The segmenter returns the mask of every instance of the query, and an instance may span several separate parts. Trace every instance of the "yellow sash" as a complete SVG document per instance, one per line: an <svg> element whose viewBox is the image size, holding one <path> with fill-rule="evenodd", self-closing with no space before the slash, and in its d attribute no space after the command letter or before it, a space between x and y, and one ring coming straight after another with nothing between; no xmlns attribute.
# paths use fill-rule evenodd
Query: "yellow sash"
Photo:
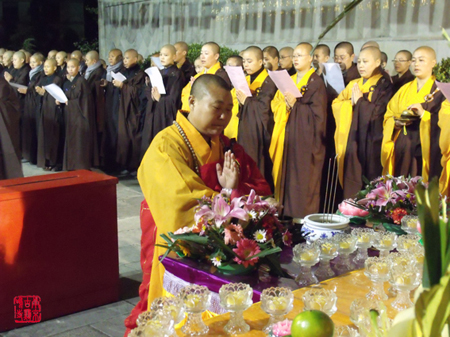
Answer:
<svg viewBox="0 0 450 337"><path fill-rule="evenodd" d="M273 168L272 172L274 180L275 190L275 197L278 202L280 200L281 188L281 178L285 136L285 128L289 118L290 112L287 108L284 95L278 90L271 104L272 110L274 114L274 119L275 123L270 146L269 153L273 163ZM308 83L310 77L314 72L314 68L311 68L301 79L297 84L297 73L291 76L292 79L299 90Z"/></svg>
<svg viewBox="0 0 450 337"><path fill-rule="evenodd" d="M185 112L190 112L189 102L189 98L191 90L191 84L190 82L183 88L181 96L182 106L182 107L180 111ZM220 62L216 62L209 70L205 72L201 72L195 75L194 78L196 79L202 75L206 73L207 74L215 74L221 67Z"/></svg>
<svg viewBox="0 0 450 337"><path fill-rule="evenodd" d="M445 196L450 197L450 137L450 104L448 100L445 100L442 104L441 108L439 112L439 118L438 125L441 129L441 133L439 143L442 155L441 164L443 168L440 179L440 190L441 194Z"/></svg>
<svg viewBox="0 0 450 337"><path fill-rule="evenodd" d="M237 139L238 135L239 117L238 119L239 107L239 102L236 97L236 91L234 87L231 92L233 98L233 102L232 117L228 125L224 131L225 136L231 139L233 138ZM256 95L257 88L260 88L268 75L268 71L264 69L251 84L250 81L250 75L246 76L247 84L249 85L252 95Z"/></svg>
<svg viewBox="0 0 450 337"><path fill-rule="evenodd" d="M388 104L386 113L384 117L384 123L381 160L383 168L383 174L394 174L394 153L395 143L400 131L395 129L395 122L394 117L398 118L405 109L412 104L425 102L425 96L429 94L436 78L433 75L418 92L417 90L417 78L401 87ZM425 110L420 122L420 135L423 161L422 176L428 182L430 154L430 113Z"/></svg>
<svg viewBox="0 0 450 337"><path fill-rule="evenodd" d="M371 101L373 92L370 92L370 88L376 84L383 75L379 74L371 77L363 84L363 78L361 78L351 81L347 86L332 103L332 109L336 122L335 141L336 153L338 157L338 165L339 179L341 186L343 186L344 162L348 139L349 134L352 121L353 109L352 102L351 104L352 89L355 83L357 83L363 94L369 92L368 100Z"/></svg>

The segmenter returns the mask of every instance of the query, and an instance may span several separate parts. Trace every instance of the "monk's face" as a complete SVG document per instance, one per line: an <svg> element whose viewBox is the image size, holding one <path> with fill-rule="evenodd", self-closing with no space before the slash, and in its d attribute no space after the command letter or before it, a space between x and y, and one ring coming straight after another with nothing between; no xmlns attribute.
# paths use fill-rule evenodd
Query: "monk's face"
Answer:
<svg viewBox="0 0 450 337"><path fill-rule="evenodd" d="M322 48L316 48L316 49L313 54L313 59L318 62L320 63L324 63L328 62L329 58L329 55L328 55L324 52Z"/></svg>
<svg viewBox="0 0 450 337"><path fill-rule="evenodd" d="M37 67L42 64L42 62L38 60L34 57L32 56L30 59L30 65L31 69L35 69Z"/></svg>
<svg viewBox="0 0 450 337"><path fill-rule="evenodd" d="M186 52L179 44L175 44L174 46L176 50L176 55L175 53L174 61L177 63L181 61L182 60L186 57Z"/></svg>
<svg viewBox="0 0 450 337"><path fill-rule="evenodd" d="M64 54L60 53L57 53L56 57L55 55L55 59L56 61L58 66L62 66L65 60Z"/></svg>
<svg viewBox="0 0 450 337"><path fill-rule="evenodd" d="M255 73L260 70L263 64L263 63L262 59L257 59L256 53L255 53L251 51L247 51L243 53L243 63L244 69L248 75L251 75Z"/></svg>
<svg viewBox="0 0 450 337"><path fill-rule="evenodd" d="M358 58L357 65L358 70L360 74L363 78L367 79L371 77L376 68L380 67L381 63L381 62L380 58L376 59L374 53L365 49L363 49L360 54Z"/></svg>
<svg viewBox="0 0 450 337"><path fill-rule="evenodd" d="M86 55L86 59L85 63L88 67L94 65L96 62L96 60L92 58L88 55Z"/></svg>
<svg viewBox="0 0 450 337"><path fill-rule="evenodd" d="M309 49L304 45L300 45L295 48L293 55L294 62L294 66L297 71L303 71L307 70L311 68L312 57L309 53Z"/></svg>
<svg viewBox="0 0 450 337"><path fill-rule="evenodd" d="M400 52L398 53L397 53L393 61L394 63L395 71L400 74L402 74L406 72L409 68L411 64L412 63L410 59L408 59L408 55L406 53Z"/></svg>
<svg viewBox="0 0 450 337"><path fill-rule="evenodd" d="M18 56L19 55L14 55L12 60L13 66L15 69L19 69L24 65L25 61L25 59Z"/></svg>
<svg viewBox="0 0 450 337"><path fill-rule="evenodd" d="M78 65L74 62L73 61L69 61L67 64L67 71L70 76L74 77L78 74L79 70L79 65Z"/></svg>
<svg viewBox="0 0 450 337"><path fill-rule="evenodd" d="M412 59L412 65L413 71L415 76L420 79L424 79L431 76L433 68L436 64L436 60L430 52L424 49L419 49L414 52Z"/></svg>
<svg viewBox="0 0 450 337"><path fill-rule="evenodd" d="M232 115L233 102L231 94L229 91L219 87L215 86L203 89L207 91L201 99L197 99L193 96L189 96L190 113L188 118L195 128L204 136L209 138L220 135L228 124Z"/></svg>
<svg viewBox="0 0 450 337"><path fill-rule="evenodd" d="M335 62L342 66L343 65L345 65L345 69L349 69L352 65L354 57L354 53L350 55L346 48L337 48L335 51L334 58Z"/></svg>
<svg viewBox="0 0 450 337"><path fill-rule="evenodd" d="M203 67L202 63L200 59L196 59L194 63L196 73L200 73L203 69Z"/></svg>
<svg viewBox="0 0 450 337"><path fill-rule="evenodd" d="M46 76L50 76L54 74L57 68L55 64L52 62L46 61L44 64L44 72Z"/></svg>
<svg viewBox="0 0 450 337"><path fill-rule="evenodd" d="M113 66L122 60L122 54L116 51L112 51L109 53L108 60L109 64L112 66Z"/></svg>
<svg viewBox="0 0 450 337"><path fill-rule="evenodd" d="M212 46L208 45L204 45L201 50L200 59L202 63L202 66L207 69L211 68L218 60L219 58L219 54L214 52Z"/></svg>
<svg viewBox="0 0 450 337"><path fill-rule="evenodd" d="M280 58L279 60L281 68L289 70L293 65L293 54L288 50L283 50L281 51L280 52Z"/></svg>
<svg viewBox="0 0 450 337"><path fill-rule="evenodd" d="M6 52L3 56L3 64L6 68L7 67L11 66L12 62L12 56L7 53Z"/></svg>
<svg viewBox="0 0 450 337"><path fill-rule="evenodd" d="M263 54L264 56L263 61L264 67L268 70L277 70L278 68L278 64L279 60L278 57L273 58L268 52L264 52Z"/></svg>
<svg viewBox="0 0 450 337"><path fill-rule="evenodd" d="M131 52L126 52L123 60L123 64L127 69L133 66L137 63L137 55Z"/></svg>
<svg viewBox="0 0 450 337"><path fill-rule="evenodd" d="M161 64L165 67L167 67L174 64L175 60L174 62L175 54L168 48L162 48L160 52L160 58Z"/></svg>

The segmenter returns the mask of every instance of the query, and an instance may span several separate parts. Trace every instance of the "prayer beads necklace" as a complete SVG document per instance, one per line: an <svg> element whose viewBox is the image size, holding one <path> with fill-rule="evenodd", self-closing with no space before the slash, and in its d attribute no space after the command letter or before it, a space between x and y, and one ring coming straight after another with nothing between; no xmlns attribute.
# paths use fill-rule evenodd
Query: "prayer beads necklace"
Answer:
<svg viewBox="0 0 450 337"><path fill-rule="evenodd" d="M198 163L198 159L193 148L184 131L180 125L175 121L173 121L173 124L176 126L184 141L188 147L192 155L194 163L195 172L196 172L198 176L200 176L200 172Z"/></svg>

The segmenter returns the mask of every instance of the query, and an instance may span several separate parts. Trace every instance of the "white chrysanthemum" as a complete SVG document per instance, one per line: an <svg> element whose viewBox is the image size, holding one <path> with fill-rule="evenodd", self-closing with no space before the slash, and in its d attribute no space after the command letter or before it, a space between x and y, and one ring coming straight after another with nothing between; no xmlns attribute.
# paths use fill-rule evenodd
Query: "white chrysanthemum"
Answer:
<svg viewBox="0 0 450 337"><path fill-rule="evenodd" d="M266 231L264 230L259 230L254 233L254 238L257 242L262 243L266 242Z"/></svg>
<svg viewBox="0 0 450 337"><path fill-rule="evenodd" d="M211 258L211 260L214 266L219 267L217 266L221 266L221 256L219 255L214 256L216 257Z"/></svg>
<svg viewBox="0 0 450 337"><path fill-rule="evenodd" d="M257 214L256 211L252 210L248 213L251 218L251 219L255 219L257 218Z"/></svg>

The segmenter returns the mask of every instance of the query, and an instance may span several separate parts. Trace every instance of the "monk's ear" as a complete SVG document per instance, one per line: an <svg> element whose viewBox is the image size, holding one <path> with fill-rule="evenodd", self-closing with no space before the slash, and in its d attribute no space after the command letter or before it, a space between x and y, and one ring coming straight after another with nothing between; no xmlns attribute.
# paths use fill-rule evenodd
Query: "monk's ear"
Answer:
<svg viewBox="0 0 450 337"><path fill-rule="evenodd" d="M330 57L328 54L326 57L325 55L325 63L328 62L328 61Z"/></svg>
<svg viewBox="0 0 450 337"><path fill-rule="evenodd" d="M376 63L376 67L380 67L381 65L381 59L378 59L374 62Z"/></svg>
<svg viewBox="0 0 450 337"><path fill-rule="evenodd" d="M259 64L261 68L263 64L263 60L261 59L259 61L258 59L258 64Z"/></svg>
<svg viewBox="0 0 450 337"><path fill-rule="evenodd" d="M190 95L188 99L189 106L191 109L192 111L192 107L194 106L196 100L195 96L191 95Z"/></svg>
<svg viewBox="0 0 450 337"><path fill-rule="evenodd" d="M218 61L220 56L220 54L216 53L218 54L214 54L216 55L214 56L216 61Z"/></svg>

